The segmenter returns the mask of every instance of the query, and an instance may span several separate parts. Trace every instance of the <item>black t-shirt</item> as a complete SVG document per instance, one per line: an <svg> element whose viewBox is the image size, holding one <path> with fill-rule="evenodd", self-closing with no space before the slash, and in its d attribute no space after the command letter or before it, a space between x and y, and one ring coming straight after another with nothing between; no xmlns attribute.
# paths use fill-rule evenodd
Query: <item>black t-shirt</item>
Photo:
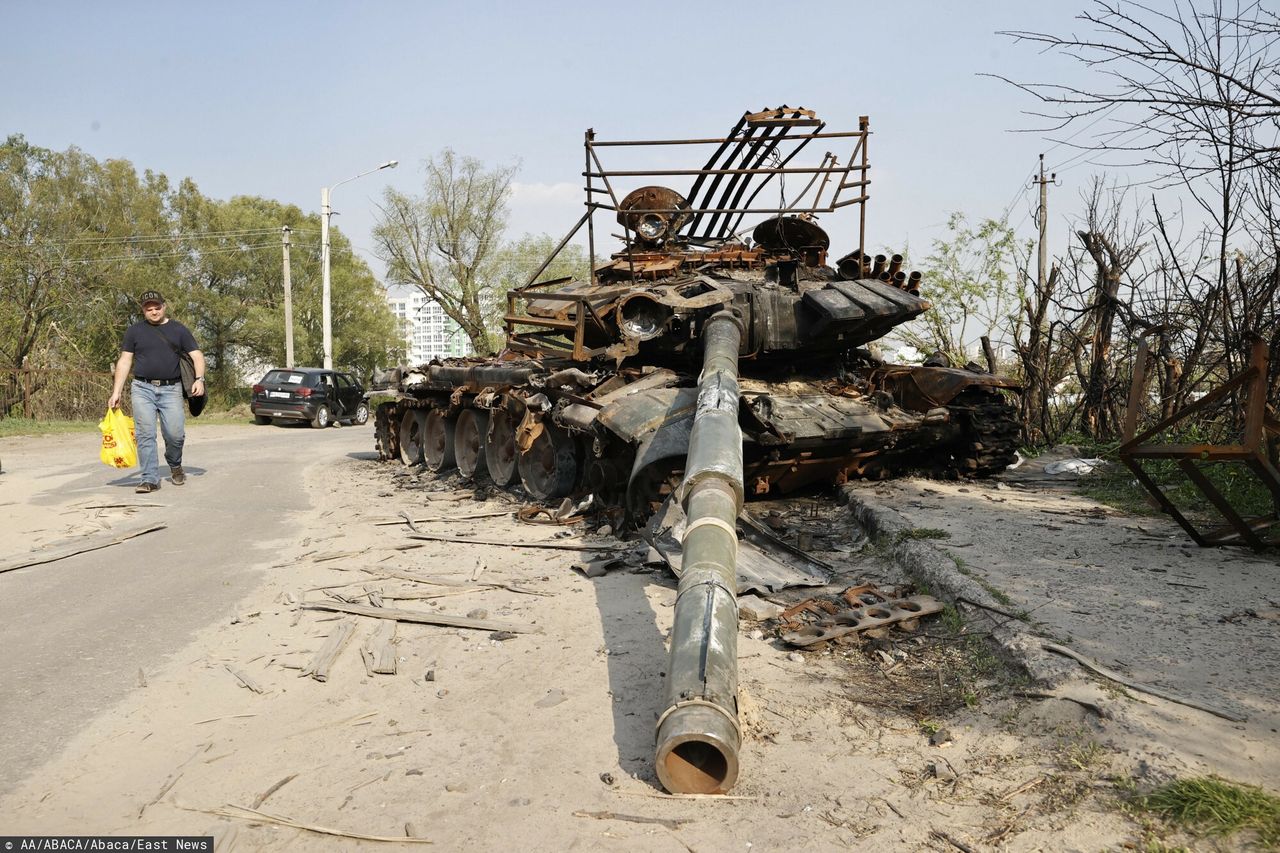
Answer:
<svg viewBox="0 0 1280 853"><path fill-rule="evenodd" d="M160 325L153 325L144 320L135 323L127 329L123 340L122 351L134 353L133 376L144 379L180 379L179 355L173 350L175 345L185 352L191 352L199 348L191 332L181 323L171 319Z"/></svg>

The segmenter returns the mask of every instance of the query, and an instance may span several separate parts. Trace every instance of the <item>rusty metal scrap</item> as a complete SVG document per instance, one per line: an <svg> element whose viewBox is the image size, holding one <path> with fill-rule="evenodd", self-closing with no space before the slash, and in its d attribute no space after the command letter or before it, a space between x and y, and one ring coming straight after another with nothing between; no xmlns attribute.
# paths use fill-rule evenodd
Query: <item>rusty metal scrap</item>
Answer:
<svg viewBox="0 0 1280 853"><path fill-rule="evenodd" d="M781 634L781 639L794 646L804 647L831 640L849 634L906 622L937 613L943 609L941 602L931 596L919 595L903 598L887 599L877 590L869 590L856 597L865 601L864 596L873 600L880 597L886 600L836 611L815 622Z"/></svg>
<svg viewBox="0 0 1280 853"><path fill-rule="evenodd" d="M1258 550L1280 542L1280 476L1267 444L1280 440L1280 421L1266 405L1269 360L1266 341L1255 335L1248 367L1193 403L1136 435L1139 409L1145 394L1148 342L1145 337L1140 340L1118 456L1171 518L1180 525L1200 547L1246 545ZM1244 428L1239 444L1163 444L1150 441L1164 431L1182 424L1233 394L1243 394ZM1181 471L1222 517L1226 524L1203 533L1173 502L1141 464L1150 459L1175 459ZM1273 512L1250 517L1243 516L1206 476L1200 464L1230 464L1247 466L1273 497Z"/></svg>

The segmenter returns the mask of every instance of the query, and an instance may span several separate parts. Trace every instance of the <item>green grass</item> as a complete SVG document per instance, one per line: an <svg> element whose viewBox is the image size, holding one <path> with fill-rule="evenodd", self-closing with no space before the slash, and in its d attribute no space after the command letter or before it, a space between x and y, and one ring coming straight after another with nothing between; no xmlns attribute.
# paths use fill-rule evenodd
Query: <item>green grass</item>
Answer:
<svg viewBox="0 0 1280 853"><path fill-rule="evenodd" d="M0 418L0 438L16 436L47 435L83 432L96 430L98 421L69 421L57 420L47 421L17 417Z"/></svg>
<svg viewBox="0 0 1280 853"><path fill-rule="evenodd" d="M1271 495L1253 471L1240 462L1199 463L1199 467L1203 474L1235 509L1244 517L1262 516L1273 512L1274 504ZM1142 515L1160 515L1162 511L1148 496L1146 489L1139 485L1131 471L1115 462L1110 470L1091 474L1080 479L1080 491L1095 500L1131 514ZM1172 460L1144 460L1143 469L1156 483L1179 511L1193 516L1220 519L1217 511Z"/></svg>
<svg viewBox="0 0 1280 853"><path fill-rule="evenodd" d="M1280 850L1280 799L1258 787L1232 783L1216 777L1200 777L1175 781L1149 794L1135 798L1134 803L1140 808L1187 827L1199 835L1228 836L1246 830L1255 831L1262 846Z"/></svg>
<svg viewBox="0 0 1280 853"><path fill-rule="evenodd" d="M0 438L22 436L54 435L97 431L98 419L70 421L66 420L42 420L17 417L0 418ZM197 419L188 414L186 422L188 427L195 425L249 425L253 423L252 417L237 411L215 411L206 409Z"/></svg>

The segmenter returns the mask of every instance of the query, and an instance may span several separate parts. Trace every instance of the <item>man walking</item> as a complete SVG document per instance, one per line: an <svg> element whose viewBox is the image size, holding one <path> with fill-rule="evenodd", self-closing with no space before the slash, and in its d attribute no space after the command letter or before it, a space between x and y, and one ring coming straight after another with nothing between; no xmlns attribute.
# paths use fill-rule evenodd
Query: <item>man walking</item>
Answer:
<svg viewBox="0 0 1280 853"><path fill-rule="evenodd" d="M134 491L148 494L160 489L156 430L158 417L165 444L165 456L174 486L185 483L182 458L185 435L185 413L178 349L190 353L196 373L192 394L197 397L204 394L205 359L190 331L180 323L165 316L166 306L161 293L151 290L143 293L140 299L144 319L131 325L124 335L121 354L115 366L113 391L108 403L109 408L119 407L125 381L132 371L131 397L139 464L142 481Z"/></svg>

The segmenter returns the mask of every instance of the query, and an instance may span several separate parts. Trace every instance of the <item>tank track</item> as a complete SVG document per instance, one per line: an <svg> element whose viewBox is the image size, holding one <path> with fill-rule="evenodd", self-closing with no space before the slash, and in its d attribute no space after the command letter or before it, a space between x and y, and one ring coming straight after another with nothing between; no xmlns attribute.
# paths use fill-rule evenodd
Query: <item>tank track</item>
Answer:
<svg viewBox="0 0 1280 853"><path fill-rule="evenodd" d="M952 447L953 462L947 475L968 478L985 478L1000 473L1014 462L1021 437L1021 425L1018 418L1018 411L1006 394L983 388L970 388L960 394L947 407L963 431L961 441Z"/></svg>

